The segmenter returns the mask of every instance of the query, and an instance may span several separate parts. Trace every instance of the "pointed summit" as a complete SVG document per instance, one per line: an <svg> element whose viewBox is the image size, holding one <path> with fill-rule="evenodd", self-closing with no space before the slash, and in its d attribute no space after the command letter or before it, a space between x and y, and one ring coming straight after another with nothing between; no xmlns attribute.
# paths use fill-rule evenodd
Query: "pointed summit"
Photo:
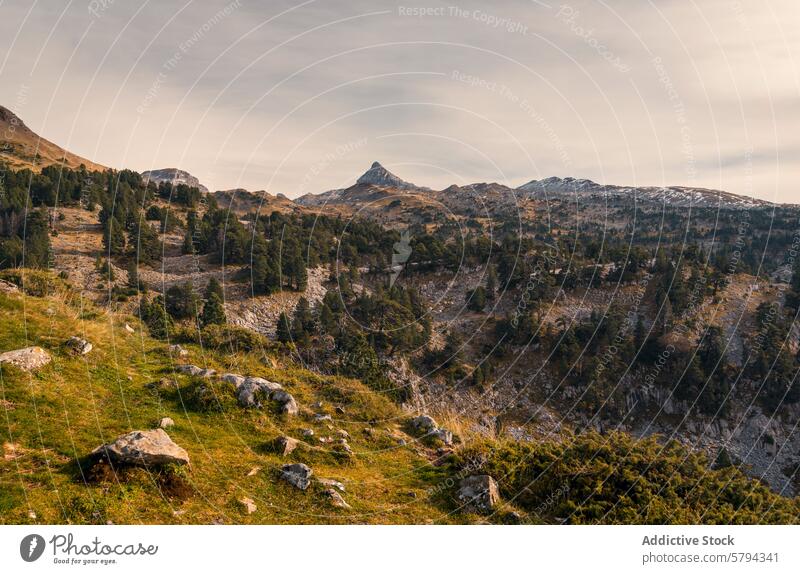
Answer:
<svg viewBox="0 0 800 574"><path fill-rule="evenodd" d="M382 187L394 188L408 190L421 189L415 185L401 179L382 166L379 162L374 161L369 170L359 177L356 183L358 185L372 185Z"/></svg>

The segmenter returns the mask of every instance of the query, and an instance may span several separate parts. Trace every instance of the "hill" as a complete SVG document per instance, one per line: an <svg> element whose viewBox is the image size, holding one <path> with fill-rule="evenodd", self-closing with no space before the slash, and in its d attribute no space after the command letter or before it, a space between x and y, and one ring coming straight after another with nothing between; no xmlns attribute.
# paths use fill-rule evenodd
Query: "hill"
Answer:
<svg viewBox="0 0 800 574"><path fill-rule="evenodd" d="M0 132L2 139L0 146L0 158L13 168L28 168L38 172L43 167L49 165L61 165L74 169L84 164L89 171L105 171L106 167L74 154L38 135L28 128L23 121L7 108L0 106Z"/></svg>

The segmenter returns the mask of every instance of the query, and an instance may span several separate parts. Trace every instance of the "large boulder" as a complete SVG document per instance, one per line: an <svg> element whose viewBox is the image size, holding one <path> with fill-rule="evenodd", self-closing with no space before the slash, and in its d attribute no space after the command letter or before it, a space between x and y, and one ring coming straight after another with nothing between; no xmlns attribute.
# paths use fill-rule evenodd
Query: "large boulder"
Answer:
<svg viewBox="0 0 800 574"><path fill-rule="evenodd" d="M80 355L86 355L93 349L93 345L87 341L83 339L76 336L72 336L66 341L65 345L73 354Z"/></svg>
<svg viewBox="0 0 800 574"><path fill-rule="evenodd" d="M27 371L39 368L49 363L51 360L49 353L39 346L34 346L6 352L0 354L0 363L6 363L11 364L22 370Z"/></svg>
<svg viewBox="0 0 800 574"><path fill-rule="evenodd" d="M287 464L283 466L281 472L281 478L297 488L301 490L305 490L309 487L313 473L312 469L303 463Z"/></svg>
<svg viewBox="0 0 800 574"><path fill-rule="evenodd" d="M460 487L457 493L457 498L465 505L465 509L481 513L490 512L500 501L498 485L494 479L488 475L474 475L463 479L460 483Z"/></svg>
<svg viewBox="0 0 800 574"><path fill-rule="evenodd" d="M261 399L268 400L273 392L282 390L282 386L277 383L271 382L259 377L247 377L241 382L237 388L237 399L240 405L244 407L254 407L259 408L262 406Z"/></svg>
<svg viewBox="0 0 800 574"><path fill-rule="evenodd" d="M172 464L181 465L189 464L189 456L185 450L173 442L166 432L162 428L151 430L135 431L122 435L110 443L101 446L94 450L92 454L104 454L110 461L123 464L146 466L156 466Z"/></svg>
<svg viewBox="0 0 800 574"><path fill-rule="evenodd" d="M231 384L237 389L245 382L246 378L244 376L232 373L226 373L221 376L221 380Z"/></svg>
<svg viewBox="0 0 800 574"><path fill-rule="evenodd" d="M298 414L299 408L293 396L284 390L273 391L271 399L279 404L282 413L293 416Z"/></svg>

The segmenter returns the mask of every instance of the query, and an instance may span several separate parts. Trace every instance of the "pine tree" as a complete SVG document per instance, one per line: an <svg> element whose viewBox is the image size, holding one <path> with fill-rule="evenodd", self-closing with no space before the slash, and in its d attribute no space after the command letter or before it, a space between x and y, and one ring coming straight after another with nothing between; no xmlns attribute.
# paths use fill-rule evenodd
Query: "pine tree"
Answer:
<svg viewBox="0 0 800 574"><path fill-rule="evenodd" d="M497 279L497 275L494 266L490 262L488 265L486 285L486 296L490 299L494 299L496 293Z"/></svg>
<svg viewBox="0 0 800 574"><path fill-rule="evenodd" d="M215 324L221 325L226 323L226 317L224 307L222 300L216 292L211 292L204 304L201 319L201 325L204 326Z"/></svg>
<svg viewBox="0 0 800 574"><path fill-rule="evenodd" d="M281 313L278 319L276 330L276 340L282 343L289 343L292 339L291 326L290 321L288 317L285 312L281 312Z"/></svg>

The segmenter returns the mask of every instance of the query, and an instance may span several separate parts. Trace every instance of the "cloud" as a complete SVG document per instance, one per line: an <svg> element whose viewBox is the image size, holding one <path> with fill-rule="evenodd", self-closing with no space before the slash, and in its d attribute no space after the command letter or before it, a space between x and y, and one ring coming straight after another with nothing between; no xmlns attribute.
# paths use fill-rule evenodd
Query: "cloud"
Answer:
<svg viewBox="0 0 800 574"><path fill-rule="evenodd" d="M375 160L402 167L403 178L440 189L453 182L497 179L513 185L548 175L571 175L610 183L652 185L695 185L796 202L798 133L798 55L800 32L782 19L796 8L790 0L755 5L717 0L698 5L681 2L546 3L517 0L496 5L479 2L428 2L412 6L383 1L239 2L219 18L230 2L163 1L146 3L108 2L98 18L79 3L56 7L13 0L0 5L0 45L7 57L0 73L0 101L16 110L34 130L76 152L105 164L141 170L175 165L194 173L211 188L245 187L295 195L303 191L322 191L349 183ZM362 141L339 155L337 148ZM325 163L310 180L310 168Z"/></svg>

